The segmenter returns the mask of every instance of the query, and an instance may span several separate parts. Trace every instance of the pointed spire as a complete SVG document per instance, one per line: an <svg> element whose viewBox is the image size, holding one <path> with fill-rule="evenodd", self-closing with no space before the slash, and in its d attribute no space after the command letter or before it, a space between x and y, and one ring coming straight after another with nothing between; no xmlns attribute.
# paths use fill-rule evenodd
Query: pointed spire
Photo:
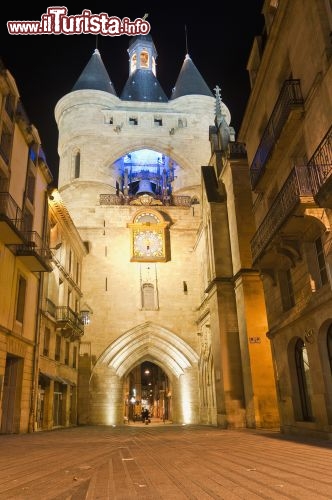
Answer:
<svg viewBox="0 0 332 500"><path fill-rule="evenodd" d="M189 95L205 95L213 98L213 95L200 73L188 54L186 54L183 64L177 79L176 84L172 92L171 100L175 99L182 96Z"/></svg>
<svg viewBox="0 0 332 500"><path fill-rule="evenodd" d="M110 93L116 96L116 92L101 58L99 50L96 48L94 52L74 86L72 91L81 90L99 90Z"/></svg>
<svg viewBox="0 0 332 500"><path fill-rule="evenodd" d="M235 141L235 132L233 128L229 126L230 120L230 116L231 115L227 116L228 109L222 101L220 93L222 89L218 85L213 89L215 92L215 123L219 137L219 146L221 150L226 151L227 148L230 141Z"/></svg>
<svg viewBox="0 0 332 500"><path fill-rule="evenodd" d="M216 86L213 90L215 91L215 96L216 100L215 105L215 121L218 127L225 119L225 115L223 112L222 105L222 101L220 93L221 89L217 84Z"/></svg>
<svg viewBox="0 0 332 500"><path fill-rule="evenodd" d="M186 24L185 26L185 38L186 50L186 54L189 55L188 44L187 28Z"/></svg>

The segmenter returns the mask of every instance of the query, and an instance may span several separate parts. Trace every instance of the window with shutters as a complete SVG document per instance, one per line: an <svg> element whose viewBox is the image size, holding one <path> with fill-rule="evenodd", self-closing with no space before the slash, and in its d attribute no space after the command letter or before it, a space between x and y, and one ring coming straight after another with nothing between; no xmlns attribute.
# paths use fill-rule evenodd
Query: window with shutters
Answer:
<svg viewBox="0 0 332 500"><path fill-rule="evenodd" d="M311 385L311 380L309 363L307 350L305 345L302 339L298 339L295 346L295 360L297 376L298 387L301 405L302 415L303 420L308 421L313 420L312 408L311 403L311 394L312 390Z"/></svg>
<svg viewBox="0 0 332 500"><path fill-rule="evenodd" d="M56 361L60 361L61 353L61 335L56 334L58 335L56 335L55 354L55 359Z"/></svg>
<svg viewBox="0 0 332 500"><path fill-rule="evenodd" d="M50 335L51 333L49 328L45 327L44 333L43 348L43 355L45 356L49 356Z"/></svg>
<svg viewBox="0 0 332 500"><path fill-rule="evenodd" d="M320 280L320 286L322 286L327 283L328 283L328 278L326 265L324 251L322 241L320 237L315 240L315 246L318 272Z"/></svg>
<svg viewBox="0 0 332 500"><path fill-rule="evenodd" d="M279 287L283 311L287 311L295 306L295 301L294 292L290 268L285 271L283 270L278 272Z"/></svg>
<svg viewBox="0 0 332 500"><path fill-rule="evenodd" d="M26 298L26 293L27 283L26 279L22 276L20 275L18 279L17 297L16 308L16 320L21 323L23 323L24 317L25 306Z"/></svg>

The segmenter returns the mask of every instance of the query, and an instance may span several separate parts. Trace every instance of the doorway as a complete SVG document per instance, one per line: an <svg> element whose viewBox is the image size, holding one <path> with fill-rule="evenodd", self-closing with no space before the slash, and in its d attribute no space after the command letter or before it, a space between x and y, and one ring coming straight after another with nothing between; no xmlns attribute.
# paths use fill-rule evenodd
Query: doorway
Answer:
<svg viewBox="0 0 332 500"><path fill-rule="evenodd" d="M62 405L63 395L61 386L59 382L54 382L54 387L53 408L53 425L54 427L63 425L62 424Z"/></svg>
<svg viewBox="0 0 332 500"><path fill-rule="evenodd" d="M18 357L7 354L6 361L3 390L2 407L1 433L14 433L19 432L20 412L20 405L22 385L22 377L23 359Z"/></svg>
<svg viewBox="0 0 332 500"><path fill-rule="evenodd" d="M172 421L171 396L171 390L169 378L165 372L157 365L149 361L145 361L132 369L126 379L125 388L125 404L124 417L130 421L141 421L144 410L148 412L149 417L155 421Z"/></svg>

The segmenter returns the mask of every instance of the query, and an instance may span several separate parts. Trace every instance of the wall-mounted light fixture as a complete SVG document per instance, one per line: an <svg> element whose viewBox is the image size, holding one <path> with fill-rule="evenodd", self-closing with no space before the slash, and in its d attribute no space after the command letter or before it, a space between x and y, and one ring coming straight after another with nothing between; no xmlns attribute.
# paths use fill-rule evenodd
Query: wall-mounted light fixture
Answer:
<svg viewBox="0 0 332 500"><path fill-rule="evenodd" d="M88 310L81 310L80 313L80 318L82 322L84 325L88 325L90 322L90 311Z"/></svg>

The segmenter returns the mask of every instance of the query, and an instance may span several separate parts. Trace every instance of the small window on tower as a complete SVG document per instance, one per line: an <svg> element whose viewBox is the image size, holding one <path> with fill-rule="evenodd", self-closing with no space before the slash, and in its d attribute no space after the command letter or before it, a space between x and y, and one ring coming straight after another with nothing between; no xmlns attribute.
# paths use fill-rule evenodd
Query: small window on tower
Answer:
<svg viewBox="0 0 332 500"><path fill-rule="evenodd" d="M137 117L130 117L129 120L129 125L138 125L138 121Z"/></svg>
<svg viewBox="0 0 332 500"><path fill-rule="evenodd" d="M178 121L178 128L182 128L187 127L187 120L184 118L179 118Z"/></svg>
<svg viewBox="0 0 332 500"><path fill-rule="evenodd" d="M147 51L142 51L140 55L140 67L143 68L148 68L149 66L149 55Z"/></svg>
<svg viewBox="0 0 332 500"><path fill-rule="evenodd" d="M157 126L161 126L163 125L162 120L162 118L160 117L154 117L154 125Z"/></svg>
<svg viewBox="0 0 332 500"><path fill-rule="evenodd" d="M79 178L80 176L80 165L81 161L80 152L76 152L74 159L74 178Z"/></svg>
<svg viewBox="0 0 332 500"><path fill-rule="evenodd" d="M142 305L144 310L155 310L154 287L152 283L144 283L142 286L142 300L143 304Z"/></svg>
<svg viewBox="0 0 332 500"><path fill-rule="evenodd" d="M132 74L136 69L137 67L137 57L136 53L134 53L131 59L131 61L130 68Z"/></svg>

